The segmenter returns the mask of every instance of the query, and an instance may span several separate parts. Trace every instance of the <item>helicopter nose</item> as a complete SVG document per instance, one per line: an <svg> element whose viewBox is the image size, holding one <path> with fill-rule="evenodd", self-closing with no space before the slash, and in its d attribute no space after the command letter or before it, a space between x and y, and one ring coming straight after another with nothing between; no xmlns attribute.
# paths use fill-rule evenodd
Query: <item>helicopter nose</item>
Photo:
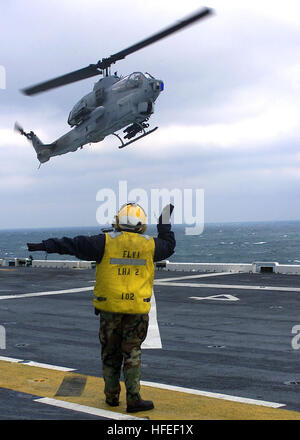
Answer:
<svg viewBox="0 0 300 440"><path fill-rule="evenodd" d="M155 92L160 92L164 90L164 85L163 81L159 80L156 80L152 82L152 87Z"/></svg>

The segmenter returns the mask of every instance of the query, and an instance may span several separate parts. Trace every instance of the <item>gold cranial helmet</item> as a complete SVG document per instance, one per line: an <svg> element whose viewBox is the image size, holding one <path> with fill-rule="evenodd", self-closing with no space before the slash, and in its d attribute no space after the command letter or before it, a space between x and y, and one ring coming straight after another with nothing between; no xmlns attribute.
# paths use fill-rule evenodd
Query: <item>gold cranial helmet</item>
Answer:
<svg viewBox="0 0 300 440"><path fill-rule="evenodd" d="M140 233L144 233L147 227L146 222L146 215L142 207L136 203L130 202L121 207L118 213L115 218L115 223L113 223L113 227L117 230L122 230L135 232Z"/></svg>

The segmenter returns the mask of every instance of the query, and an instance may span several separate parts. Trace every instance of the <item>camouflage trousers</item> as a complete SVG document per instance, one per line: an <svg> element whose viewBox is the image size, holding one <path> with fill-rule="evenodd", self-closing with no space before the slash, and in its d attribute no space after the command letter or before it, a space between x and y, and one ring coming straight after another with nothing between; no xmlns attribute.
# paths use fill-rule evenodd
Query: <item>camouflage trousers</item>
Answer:
<svg viewBox="0 0 300 440"><path fill-rule="evenodd" d="M112 313L100 311L100 324L99 337L101 344L102 369L105 386L104 392L107 398L117 397L120 393L120 380L122 365L125 385L126 389L126 397L127 403L135 400L139 398L140 386L141 350L141 344L145 339L147 334L149 319L148 314L124 314Z"/></svg>

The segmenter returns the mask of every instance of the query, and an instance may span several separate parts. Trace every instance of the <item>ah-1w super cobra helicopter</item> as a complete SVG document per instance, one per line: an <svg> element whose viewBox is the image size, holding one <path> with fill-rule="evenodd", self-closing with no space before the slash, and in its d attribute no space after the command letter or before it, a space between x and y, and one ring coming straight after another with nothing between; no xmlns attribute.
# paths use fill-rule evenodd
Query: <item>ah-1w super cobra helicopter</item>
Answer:
<svg viewBox="0 0 300 440"><path fill-rule="evenodd" d="M110 69L111 65L127 56L211 14L212 10L208 8L204 8L186 19L128 48L86 67L22 90L24 94L31 95L101 74L103 78L96 82L92 91L79 100L69 114L68 122L72 129L51 144L43 144L33 132L26 133L17 122L14 128L31 141L40 164L48 161L51 157L75 151L86 144L100 142L107 136L112 134L118 137L121 142L120 149L155 131L158 127L145 131L150 126L147 122L154 110L154 103L164 87L163 81L157 79L148 73L135 72L123 78L119 77L115 74L111 76ZM116 132L124 128L124 141ZM142 133L137 138L133 139L138 133Z"/></svg>

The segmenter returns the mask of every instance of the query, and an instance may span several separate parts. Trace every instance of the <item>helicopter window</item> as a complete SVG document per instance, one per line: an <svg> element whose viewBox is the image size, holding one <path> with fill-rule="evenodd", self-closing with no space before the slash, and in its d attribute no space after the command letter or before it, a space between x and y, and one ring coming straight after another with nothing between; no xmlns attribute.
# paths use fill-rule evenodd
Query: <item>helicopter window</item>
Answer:
<svg viewBox="0 0 300 440"><path fill-rule="evenodd" d="M145 77L148 79L154 79L154 78L150 73L146 72L145 73Z"/></svg>
<svg viewBox="0 0 300 440"><path fill-rule="evenodd" d="M142 80L142 74L140 73L133 73L129 76L128 80L128 84L130 88L140 87L141 86L143 81Z"/></svg>
<svg viewBox="0 0 300 440"><path fill-rule="evenodd" d="M116 83L112 86L112 90L119 92L134 88L141 87L143 82L143 74L137 72L125 77Z"/></svg>
<svg viewBox="0 0 300 440"><path fill-rule="evenodd" d="M120 92L126 90L126 85L128 78L129 77L124 77L124 78L115 83L112 87L112 90L115 91Z"/></svg>

